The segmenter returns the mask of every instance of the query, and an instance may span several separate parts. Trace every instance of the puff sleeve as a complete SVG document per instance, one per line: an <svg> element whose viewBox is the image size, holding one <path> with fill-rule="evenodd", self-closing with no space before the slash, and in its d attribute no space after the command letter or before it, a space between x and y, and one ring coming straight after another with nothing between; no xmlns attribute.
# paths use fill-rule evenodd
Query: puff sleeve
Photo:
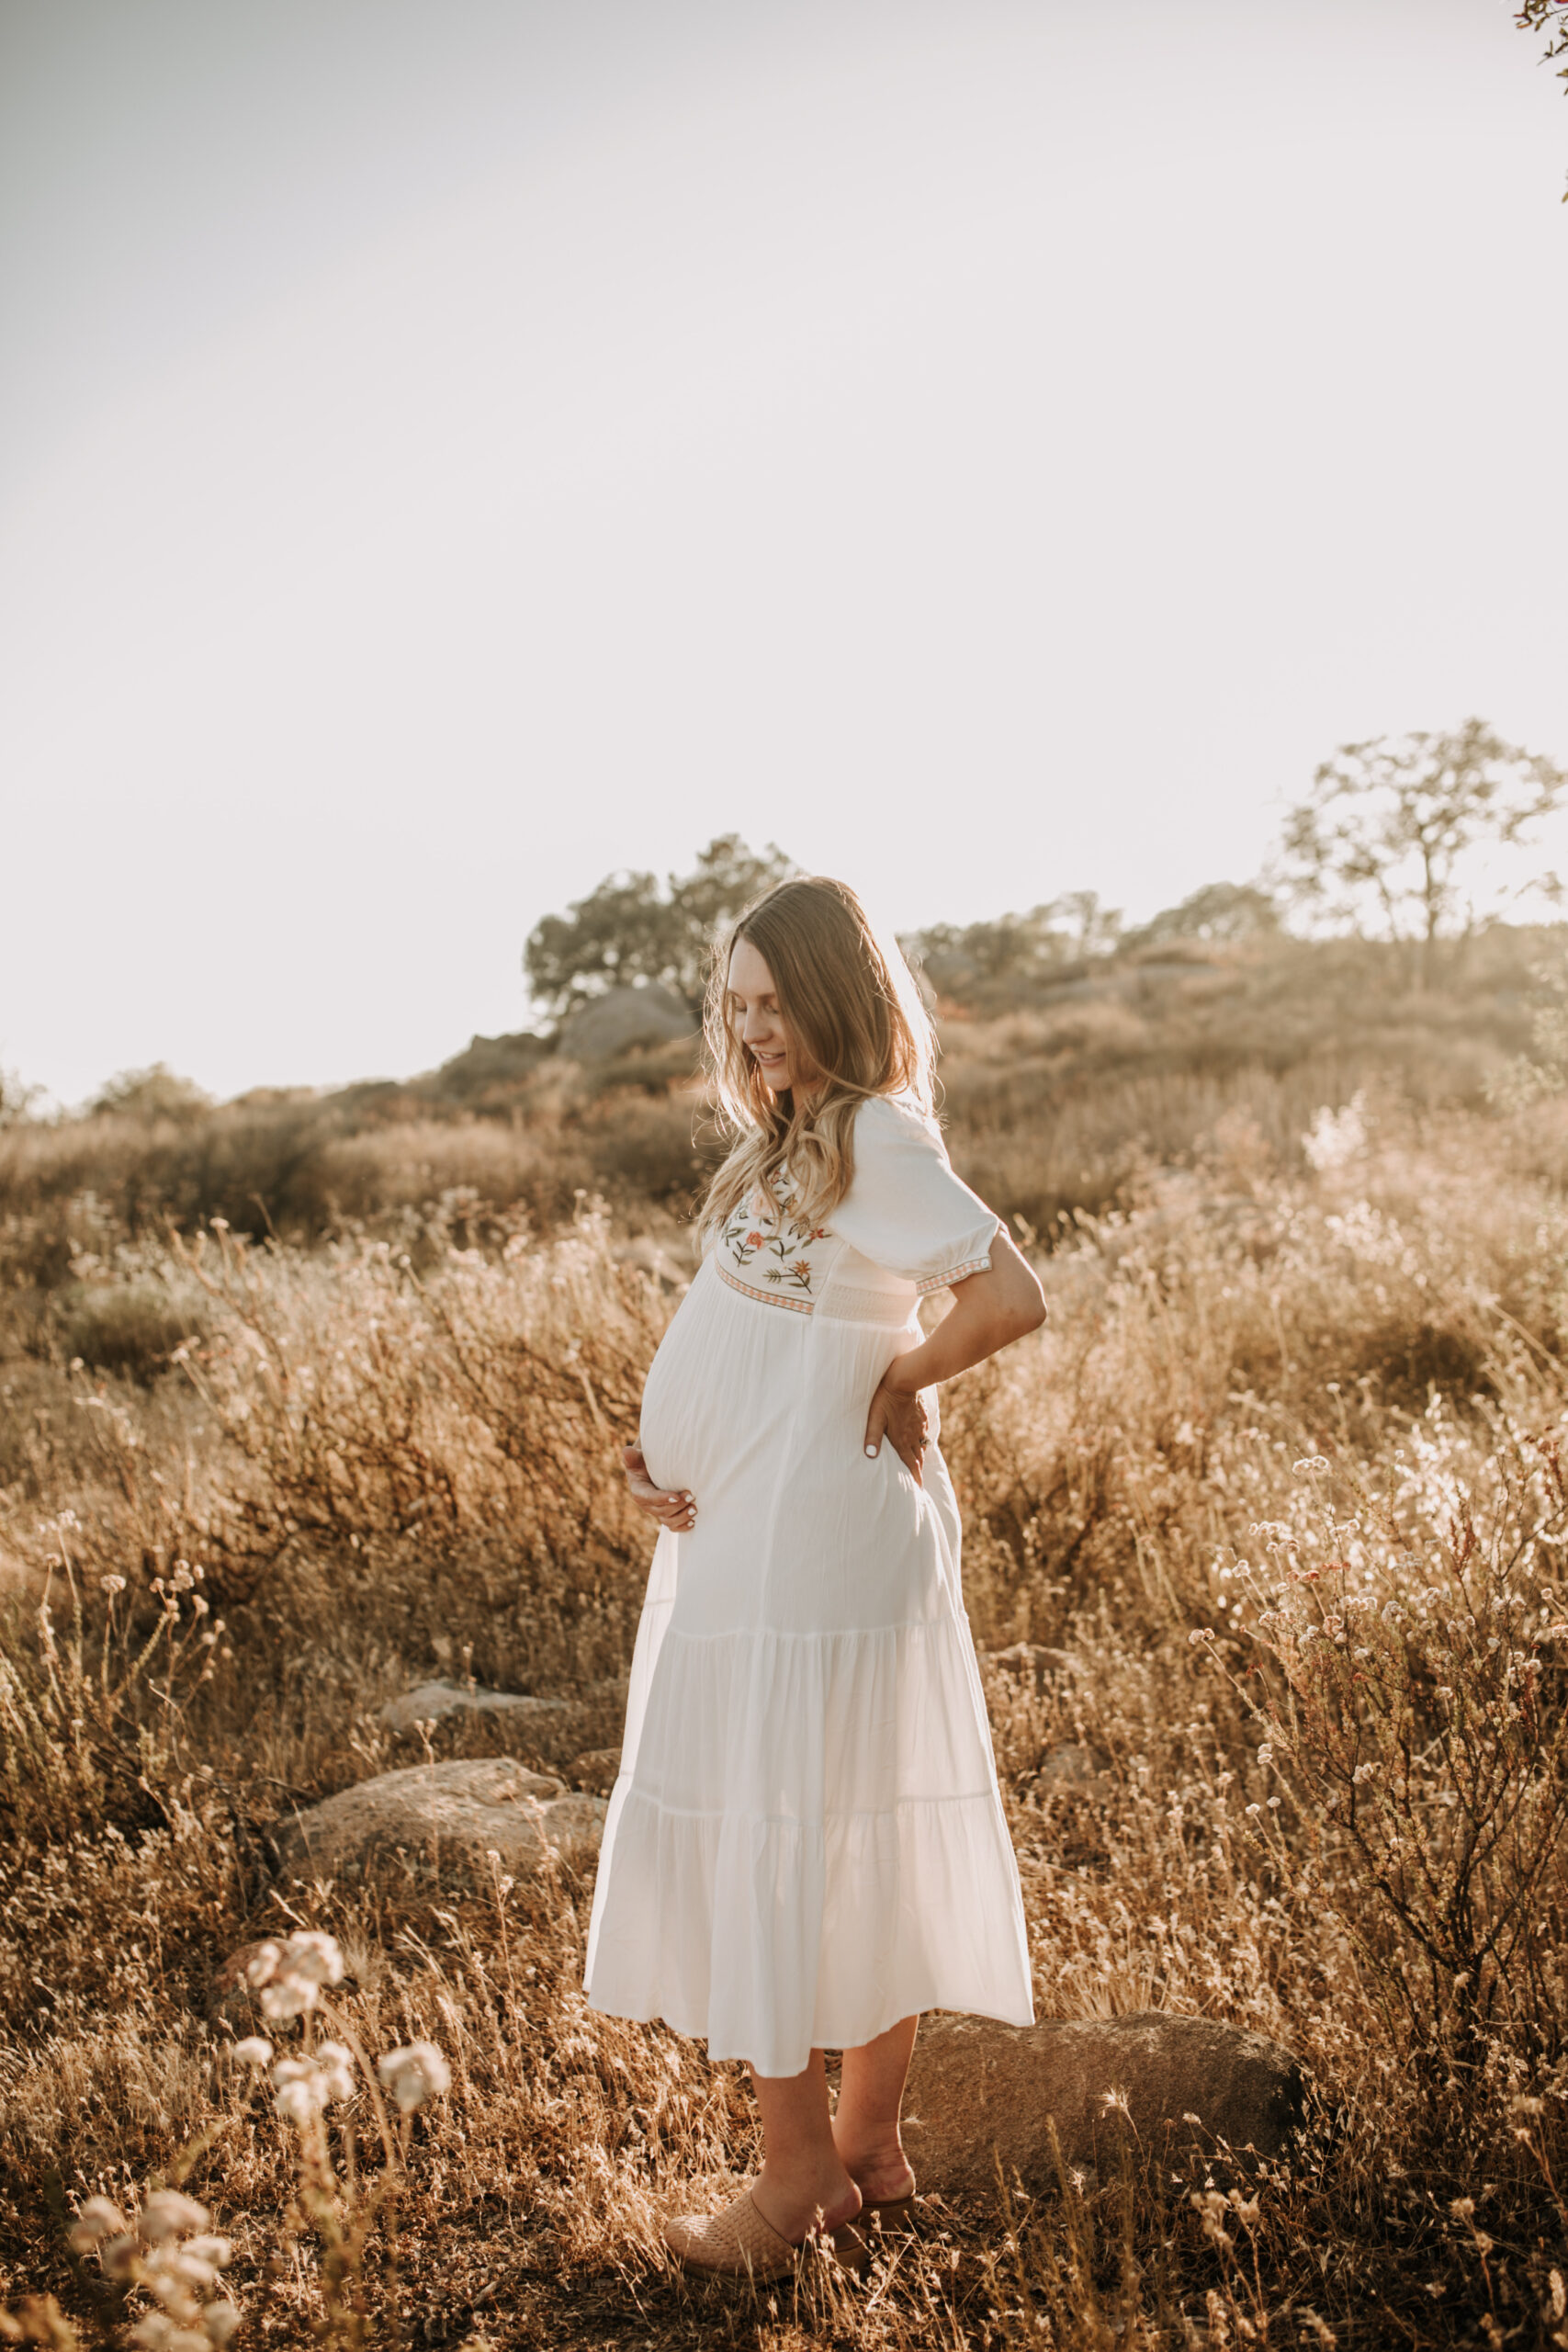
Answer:
<svg viewBox="0 0 1568 2352"><path fill-rule="evenodd" d="M854 1170L850 1189L830 1217L832 1230L866 1259L927 1294L990 1267L990 1248L1000 1221L953 1172L938 1128L914 1103L874 1096L856 1114L853 1136Z"/></svg>

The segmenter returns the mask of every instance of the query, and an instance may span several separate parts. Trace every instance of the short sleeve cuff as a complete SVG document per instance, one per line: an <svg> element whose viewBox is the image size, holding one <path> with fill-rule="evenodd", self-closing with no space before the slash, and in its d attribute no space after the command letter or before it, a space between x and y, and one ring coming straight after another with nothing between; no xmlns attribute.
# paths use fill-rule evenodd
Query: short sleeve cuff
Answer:
<svg viewBox="0 0 1568 2352"><path fill-rule="evenodd" d="M991 1270L990 1244L1000 1228L1000 1220L993 1217L982 1249L936 1272L916 1278L917 1294L923 1297L946 1288L978 1272Z"/></svg>

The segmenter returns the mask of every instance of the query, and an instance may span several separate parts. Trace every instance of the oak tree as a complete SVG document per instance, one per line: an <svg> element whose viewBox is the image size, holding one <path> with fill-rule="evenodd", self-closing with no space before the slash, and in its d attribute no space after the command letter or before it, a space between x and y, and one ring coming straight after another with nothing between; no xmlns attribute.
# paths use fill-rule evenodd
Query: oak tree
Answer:
<svg viewBox="0 0 1568 2352"><path fill-rule="evenodd" d="M564 914L547 915L536 927L524 948L524 967L534 1001L556 1019L614 987L654 981L672 989L695 1010L701 1005L713 942L717 933L761 892L796 869L774 843L758 854L733 832L715 839L699 855L693 873L659 878L651 873L622 871L609 876Z"/></svg>
<svg viewBox="0 0 1568 2352"><path fill-rule="evenodd" d="M1416 733L1343 746L1318 768L1311 792L1289 812L1284 829L1281 878L1302 906L1357 929L1415 945L1423 981L1432 980L1442 940L1472 928L1475 912L1465 891L1467 860L1482 847L1528 847L1536 823L1558 808L1568 787L1568 775L1542 756L1506 743L1483 721L1472 718L1452 733ZM1554 899L1562 894L1556 876L1547 872L1522 885Z"/></svg>

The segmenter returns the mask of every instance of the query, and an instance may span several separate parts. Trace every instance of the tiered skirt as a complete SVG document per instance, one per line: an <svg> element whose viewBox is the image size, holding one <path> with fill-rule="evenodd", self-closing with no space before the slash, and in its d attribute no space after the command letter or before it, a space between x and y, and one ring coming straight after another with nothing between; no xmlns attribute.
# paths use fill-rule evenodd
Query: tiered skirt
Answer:
<svg viewBox="0 0 1568 2352"><path fill-rule="evenodd" d="M746 2058L764 2075L798 2074L814 2047L852 2048L926 2007L968 2010L1026 2024L1032 2015L1022 1908L959 1578L959 1521L945 1466L933 1445L919 1486L888 1447L869 1462L862 1445L867 1403L888 1360L919 1335L790 1314L719 1283L710 1264L694 1283L657 1357L644 1396L643 1445L655 1481L695 1492L699 1516L693 1532L660 1534L634 1655L622 1764L608 1814L590 1933L586 1988L595 2007L706 2039L712 2058Z"/></svg>

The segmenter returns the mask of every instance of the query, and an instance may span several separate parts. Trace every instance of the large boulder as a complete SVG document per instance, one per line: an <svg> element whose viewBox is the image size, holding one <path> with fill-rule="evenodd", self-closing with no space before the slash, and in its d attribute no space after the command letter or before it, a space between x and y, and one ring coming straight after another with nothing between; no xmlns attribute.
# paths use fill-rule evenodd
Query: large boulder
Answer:
<svg viewBox="0 0 1568 2352"><path fill-rule="evenodd" d="M1169 2155L1186 2147L1219 2154L1221 2144L1267 2159L1280 2156L1303 2120L1306 2087L1301 2065L1289 2051L1255 2032L1212 2019L1149 2011L1101 2019L1045 2021L1021 2030L971 2016L939 2014L925 2019L917 2042L906 2098L905 2143L922 2190L953 2198L994 2189L998 2158L1005 2178L1037 2193L1057 2185L1049 2126L1054 2122L1062 2158L1071 2167L1100 2172L1131 2132L1134 2155Z"/></svg>
<svg viewBox="0 0 1568 2352"><path fill-rule="evenodd" d="M423 1683L387 1703L380 1711L380 1723L399 1735L412 1734L420 1722L438 1722L457 1714L499 1713L522 1721L533 1715L548 1715L564 1712L569 1702L562 1699L515 1694L435 1679Z"/></svg>
<svg viewBox="0 0 1568 2352"><path fill-rule="evenodd" d="M562 1781L529 1771L506 1758L485 1758L415 1767L380 1775L346 1789L299 1815L278 1832L284 1865L299 1872L353 1877L373 1861L400 1853L439 1880L482 1885L491 1882L491 1853L499 1855L501 1871L514 1877L537 1867L552 1849L597 1850L606 1805L592 1795L568 1792Z"/></svg>
<svg viewBox="0 0 1568 2352"><path fill-rule="evenodd" d="M660 1046L679 1037L694 1036L699 1024L688 1006L675 992L655 982L643 985L615 988L581 1006L565 1020L558 1034L558 1051L563 1057L581 1062L606 1061L637 1048Z"/></svg>

